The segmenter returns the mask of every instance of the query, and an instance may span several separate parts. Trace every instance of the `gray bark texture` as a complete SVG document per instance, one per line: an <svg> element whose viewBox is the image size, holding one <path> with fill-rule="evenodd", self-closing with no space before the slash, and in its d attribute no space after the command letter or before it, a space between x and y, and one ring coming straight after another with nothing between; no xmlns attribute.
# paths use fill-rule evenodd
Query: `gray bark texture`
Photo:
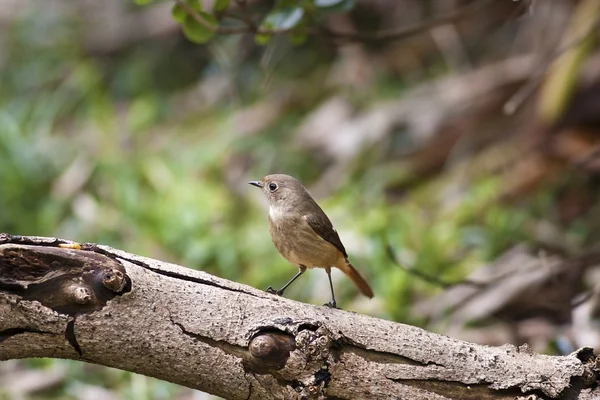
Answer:
<svg viewBox="0 0 600 400"><path fill-rule="evenodd" d="M14 236L0 233L0 360L34 357L68 358L127 370L194 388L229 399L405 399L409 400L478 399L600 399L598 384L600 364L590 348L583 348L568 356L551 356L533 353L526 345L493 347L467 343L410 326L337 309L300 303L190 269L93 244L79 244L55 238Z"/></svg>

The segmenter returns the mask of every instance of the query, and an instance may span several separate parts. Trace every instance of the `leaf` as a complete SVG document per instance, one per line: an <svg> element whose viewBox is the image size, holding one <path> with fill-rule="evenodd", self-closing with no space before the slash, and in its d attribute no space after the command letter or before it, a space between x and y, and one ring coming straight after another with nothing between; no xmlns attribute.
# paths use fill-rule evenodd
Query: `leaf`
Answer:
<svg viewBox="0 0 600 400"><path fill-rule="evenodd" d="M344 0L315 0L315 2L314 2L317 7L330 7L338 5L340 3L344 2Z"/></svg>
<svg viewBox="0 0 600 400"><path fill-rule="evenodd" d="M266 45L271 39L273 35L271 34L256 34L254 38L255 42L259 45Z"/></svg>
<svg viewBox="0 0 600 400"><path fill-rule="evenodd" d="M350 11L354 6L357 0L315 0L315 6L321 9L320 11L328 13L335 12L345 12Z"/></svg>
<svg viewBox="0 0 600 400"><path fill-rule="evenodd" d="M292 28L298 24L302 19L304 15L304 9L300 7L296 6L297 7L288 7L275 10L269 13L263 22L262 26L268 28L272 28L282 30L287 30Z"/></svg>
<svg viewBox="0 0 600 400"><path fill-rule="evenodd" d="M172 16L174 20L181 24L183 24L188 14L188 13L184 7L180 2L176 2L171 11ZM199 0L182 0L182 2L185 2L190 8L198 13L202 11L202 5Z"/></svg>
<svg viewBox="0 0 600 400"><path fill-rule="evenodd" d="M228 8L230 1L231 0L215 0L213 5L213 9L216 11L222 11Z"/></svg>
<svg viewBox="0 0 600 400"><path fill-rule="evenodd" d="M134 0L134 3L138 5L146 5L151 3L155 0Z"/></svg>
<svg viewBox="0 0 600 400"><path fill-rule="evenodd" d="M204 25L195 20L193 16L187 15L185 18L183 25L183 31L186 37L191 41L201 44L208 42L215 34L215 32ZM215 17L205 12L198 12L199 16L208 24L215 27L218 27L218 23Z"/></svg>
<svg viewBox="0 0 600 400"><path fill-rule="evenodd" d="M181 24L183 24L188 14L187 13L183 7L178 3L176 3L172 8L171 13L174 20Z"/></svg>
<svg viewBox="0 0 600 400"><path fill-rule="evenodd" d="M275 29L282 30L288 30L300 23L304 14L304 9L295 5L294 7L289 7L279 8L269 13L266 17L260 27L267 30ZM260 33L255 35L255 42L260 45L265 45L270 41L273 35L272 33Z"/></svg>
<svg viewBox="0 0 600 400"><path fill-rule="evenodd" d="M184 1L190 6L190 8L197 12L201 12L203 9L203 8L201 0L181 0Z"/></svg>
<svg viewBox="0 0 600 400"><path fill-rule="evenodd" d="M308 36L306 32L302 31L303 32L291 32L290 36L289 37L292 44L296 45L300 45L306 42Z"/></svg>

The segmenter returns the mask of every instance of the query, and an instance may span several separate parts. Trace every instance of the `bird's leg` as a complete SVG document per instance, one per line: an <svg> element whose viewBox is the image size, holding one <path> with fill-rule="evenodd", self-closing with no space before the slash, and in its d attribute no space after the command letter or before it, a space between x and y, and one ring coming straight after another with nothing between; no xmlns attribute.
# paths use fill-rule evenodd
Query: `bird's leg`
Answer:
<svg viewBox="0 0 600 400"><path fill-rule="evenodd" d="M328 277L331 291L332 299L331 301L323 305L333 308L338 308L336 303L333 286L331 275L331 268L326 268L326 270Z"/></svg>
<svg viewBox="0 0 600 400"><path fill-rule="evenodd" d="M274 290L270 285L266 290L266 292L269 293L275 294L281 296L287 288L289 286L301 275L306 271L306 266L302 265L299 265L299 272L286 283L283 287L278 290Z"/></svg>

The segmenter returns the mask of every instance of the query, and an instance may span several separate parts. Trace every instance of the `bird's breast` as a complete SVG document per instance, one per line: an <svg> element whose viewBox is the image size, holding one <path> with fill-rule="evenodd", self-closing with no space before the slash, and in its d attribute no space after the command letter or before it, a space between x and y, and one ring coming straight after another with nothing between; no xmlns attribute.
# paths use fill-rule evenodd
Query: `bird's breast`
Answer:
<svg viewBox="0 0 600 400"><path fill-rule="evenodd" d="M322 238L315 232L301 215L295 215L292 213L283 213L275 210L269 213L269 228L273 242L277 250L285 259L294 264L299 265L303 265L309 268L316 267L328 267L336 265L341 257L343 257L342 253L338 250L333 245Z"/></svg>

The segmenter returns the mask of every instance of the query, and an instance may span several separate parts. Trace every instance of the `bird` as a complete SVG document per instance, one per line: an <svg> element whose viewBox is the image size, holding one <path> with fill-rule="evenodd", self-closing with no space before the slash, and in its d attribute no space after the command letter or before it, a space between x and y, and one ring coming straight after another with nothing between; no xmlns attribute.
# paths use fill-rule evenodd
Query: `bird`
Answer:
<svg viewBox="0 0 600 400"><path fill-rule="evenodd" d="M349 262L347 252L330 220L306 189L298 180L291 176L283 174L272 174L264 177L258 181L251 181L247 183L261 189L269 204L269 229L273 244L283 258L298 267L298 272L280 290L274 290L270 285L266 292L280 295L301 275L309 268L324 268L328 276L331 293L331 301L324 305L337 308L331 274L331 270L334 266L345 273L365 296L372 298L374 294L370 286L353 265Z"/></svg>

